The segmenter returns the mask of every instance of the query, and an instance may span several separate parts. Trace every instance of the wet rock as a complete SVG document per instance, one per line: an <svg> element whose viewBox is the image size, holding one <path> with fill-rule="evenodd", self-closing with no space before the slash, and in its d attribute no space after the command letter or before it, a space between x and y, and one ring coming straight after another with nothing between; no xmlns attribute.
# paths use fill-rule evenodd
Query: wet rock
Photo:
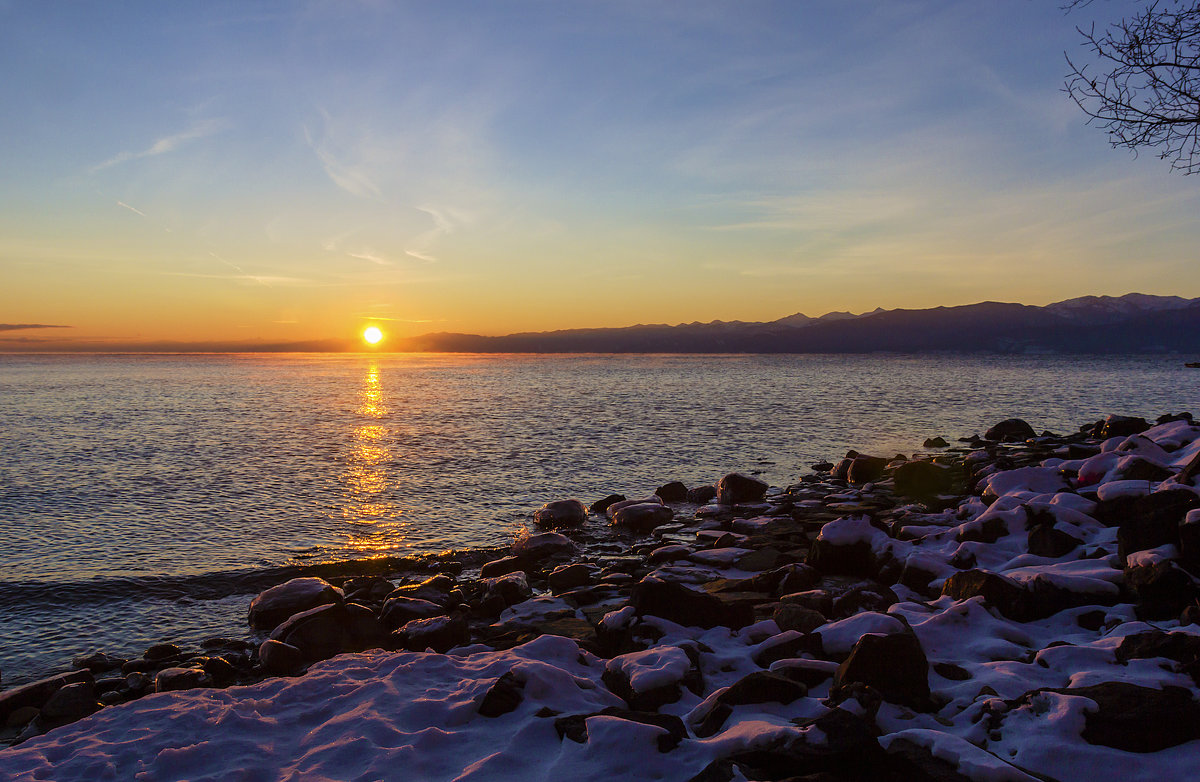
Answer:
<svg viewBox="0 0 1200 782"><path fill-rule="evenodd" d="M94 677L88 670L77 670L36 681L0 692L0 723L6 722L11 714L18 710L26 707L41 708L55 692L68 685L76 683L86 683L90 686L94 686Z"/></svg>
<svg viewBox="0 0 1200 782"><path fill-rule="evenodd" d="M918 639L910 632L885 635L865 635L854 644L848 657L840 666L834 678L834 689L856 681L876 689L886 700L922 710L930 708L930 692L928 682L928 662Z"/></svg>
<svg viewBox="0 0 1200 782"><path fill-rule="evenodd" d="M663 505L647 503L640 503L623 507L613 513L612 518L612 525L638 532L646 533L662 524L668 523L673 517L673 512L670 508Z"/></svg>
<svg viewBox="0 0 1200 782"><path fill-rule="evenodd" d="M564 499L547 503L534 514L534 522L541 528L553 528L572 527L581 525L586 521L588 510L578 499Z"/></svg>
<svg viewBox="0 0 1200 782"><path fill-rule="evenodd" d="M72 667L79 669L87 669L94 674L105 671L120 669L128 660L110 655L103 652L97 652L90 655L77 657L72 662Z"/></svg>
<svg viewBox="0 0 1200 782"><path fill-rule="evenodd" d="M484 564L480 570L480 577L489 578L503 575L525 569L525 564L522 558L514 556L508 556L500 559L491 561Z"/></svg>
<svg viewBox="0 0 1200 782"><path fill-rule="evenodd" d="M595 502L589 507L589 511L594 514L605 514L608 508L613 504L624 501L627 499L624 495L618 494L611 494Z"/></svg>
<svg viewBox="0 0 1200 782"><path fill-rule="evenodd" d="M936 437L926 439L923 443L923 448L945 448L949 446L949 444L945 439L940 436L934 436Z"/></svg>
<svg viewBox="0 0 1200 782"><path fill-rule="evenodd" d="M678 544L673 544L659 547L651 551L647 558L648 564L660 564L687 559L694 550L690 547Z"/></svg>
<svg viewBox="0 0 1200 782"><path fill-rule="evenodd" d="M93 685L86 681L68 684L56 691L41 708L39 718L43 723L44 727L59 726L70 723L96 712L100 707Z"/></svg>
<svg viewBox="0 0 1200 782"><path fill-rule="evenodd" d="M879 480L883 475L887 465L887 460L881 457L876 457L865 455L859 455L852 460L847 470L846 478L852 485L859 486Z"/></svg>
<svg viewBox="0 0 1200 782"><path fill-rule="evenodd" d="M290 645L299 649L308 661L324 660L346 651L353 646L347 627L347 612L345 606L338 604L326 604L299 613L289 618L272 631L270 638Z"/></svg>
<svg viewBox="0 0 1200 782"><path fill-rule="evenodd" d="M913 460L899 466L893 471L894 486L897 494L908 497L919 498L931 497L951 491L953 487L950 468L932 462Z"/></svg>
<svg viewBox="0 0 1200 782"><path fill-rule="evenodd" d="M687 494L686 499L687 502L701 505L707 504L717 497L716 487L709 485L705 485L690 489Z"/></svg>
<svg viewBox="0 0 1200 782"><path fill-rule="evenodd" d="M1022 442L1036 437L1036 433L1032 426L1022 419L1014 418L999 422L987 430L984 435L984 439L1003 442Z"/></svg>
<svg viewBox="0 0 1200 782"><path fill-rule="evenodd" d="M485 599L493 596L499 598L508 607L524 601L533 595L528 583L525 573L519 571L494 578L485 579L481 580Z"/></svg>
<svg viewBox="0 0 1200 782"><path fill-rule="evenodd" d="M678 503L687 501L688 495L688 490L685 484L678 481L674 481L663 485L656 489L654 494L661 498L665 503Z"/></svg>
<svg viewBox="0 0 1200 782"><path fill-rule="evenodd" d="M518 708L524 699L523 691L524 682L520 681L512 671L502 674L488 690L480 701L477 711L481 716L491 718L498 717L511 712Z"/></svg>
<svg viewBox="0 0 1200 782"><path fill-rule="evenodd" d="M581 562L557 567L547 577L547 583L553 594L560 594L584 586L592 582L592 569Z"/></svg>
<svg viewBox="0 0 1200 782"><path fill-rule="evenodd" d="M329 604L340 604L342 600L342 592L323 579L311 577L294 579L266 590L255 597L250 604L248 620L251 627L258 630L272 630L289 617L318 606Z"/></svg>
<svg viewBox="0 0 1200 782"><path fill-rule="evenodd" d="M577 551L575 544L565 536L555 532L547 532L531 535L517 540L511 548L512 555L521 559L527 566L541 563L552 559L569 557Z"/></svg>
<svg viewBox="0 0 1200 782"><path fill-rule="evenodd" d="M182 654L182 650L177 645L168 643L153 645L145 651L143 655L143 659L151 661L161 661L178 657Z"/></svg>
<svg viewBox="0 0 1200 782"><path fill-rule="evenodd" d="M178 691L208 686L212 681L202 668L182 667L171 667L159 671L155 677L155 692L163 692Z"/></svg>
<svg viewBox="0 0 1200 782"><path fill-rule="evenodd" d="M267 639L259 648L259 660L266 672L271 675L280 676L293 676L300 675L305 669L304 654L296 647L277 640Z"/></svg>
<svg viewBox="0 0 1200 782"><path fill-rule="evenodd" d="M722 505L733 505L757 501L763 497L769 485L758 479L738 473L730 473L722 478L717 485L717 502Z"/></svg>

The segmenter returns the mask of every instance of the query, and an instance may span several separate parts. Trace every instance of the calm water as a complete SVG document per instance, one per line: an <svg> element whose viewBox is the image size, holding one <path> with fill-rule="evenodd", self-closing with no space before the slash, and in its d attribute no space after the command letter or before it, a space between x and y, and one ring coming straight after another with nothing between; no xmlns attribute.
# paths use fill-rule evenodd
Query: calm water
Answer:
<svg viewBox="0 0 1200 782"><path fill-rule="evenodd" d="M1070 430L1110 412L1148 416L1188 409L1200 413L1200 371L1184 369L1181 359L1156 357L660 356L309 356L117 356L0 356L0 667L5 685L41 675L86 650L138 653L152 642L242 634L248 598L277 567L503 544L546 500L574 496L589 502L611 492L641 495L670 480L709 484L730 470L756 471L776 486L794 482L810 463L856 449L883 454L914 451L927 436L963 437L1011 415L1026 418L1038 429Z"/></svg>

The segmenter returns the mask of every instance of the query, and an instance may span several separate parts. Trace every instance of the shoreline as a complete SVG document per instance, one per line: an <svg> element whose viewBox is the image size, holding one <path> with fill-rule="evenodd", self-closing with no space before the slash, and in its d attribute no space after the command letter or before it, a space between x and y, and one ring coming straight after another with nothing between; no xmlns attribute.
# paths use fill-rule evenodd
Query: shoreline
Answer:
<svg viewBox="0 0 1200 782"><path fill-rule="evenodd" d="M593 714L534 713L538 678L516 673L478 680L469 704L479 719L552 723L563 744L633 734L673 746L658 759L712 779L775 778L773 769L803 762L845 771L861 761L882 778L921 768L1004 778L1062 773L1052 751L1028 732L1050 728L1073 762L1103 763L1114 751L1172 769L1192 737L1158 726L1180 741L1153 749L1133 748L1142 732L1114 716L1131 701L1177 712L1197 707L1200 643L1194 574L1200 571L1196 476L1200 466L1200 428L1181 418L1155 425L1112 416L1085 433L1041 437L1013 422L924 459L899 460L853 454L780 490L736 473L710 488L722 504L687 502L686 486L660 486L661 498L616 509L553 501L537 515L546 530L516 541L509 555L471 569L398 585L377 574L323 585L311 577L256 597L255 622L273 637L257 649L231 641L196 655L156 646L140 661L90 660L92 671L48 689L27 732L51 731L0 755L0 768L48 762L51 747L77 745L92 730L138 718L158 704L194 711L201 701L297 686L333 676L340 666L487 659L490 669L574 647L591 675ZM830 738L840 732L858 741L849 755ZM104 743L79 757L83 767L104 757Z"/></svg>

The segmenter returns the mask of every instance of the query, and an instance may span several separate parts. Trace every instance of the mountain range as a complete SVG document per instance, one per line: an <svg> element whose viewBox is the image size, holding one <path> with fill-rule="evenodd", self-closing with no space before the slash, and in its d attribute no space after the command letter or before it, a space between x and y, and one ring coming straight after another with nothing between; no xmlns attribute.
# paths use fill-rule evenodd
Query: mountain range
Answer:
<svg viewBox="0 0 1200 782"><path fill-rule="evenodd" d="M433 333L394 341L390 349L421 352L642 353L831 353L906 352L971 352L1017 354L1077 353L1173 353L1200 354L1200 299L1132 293L1122 296L1085 296L1041 306L986 301L969 305L923 309L876 310L858 315L837 311L815 318L799 313L768 322L718 321L570 330L490 336L455 333Z"/></svg>

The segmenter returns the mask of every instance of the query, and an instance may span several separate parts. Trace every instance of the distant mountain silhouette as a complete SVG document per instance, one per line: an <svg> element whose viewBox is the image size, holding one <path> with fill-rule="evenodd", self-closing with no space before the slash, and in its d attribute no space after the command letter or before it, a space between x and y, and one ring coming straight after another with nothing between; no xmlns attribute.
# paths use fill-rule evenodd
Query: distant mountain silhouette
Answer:
<svg viewBox="0 0 1200 782"><path fill-rule="evenodd" d="M838 312L815 318L798 313L772 322L725 322L643 325L620 328L578 329L488 337L468 334L434 333L395 342L392 349L424 352L639 353L851 353L888 352L978 352L1010 354L1178 352L1200 354L1200 299L1132 293L1121 297L1086 296L1041 307L995 302L917 310L878 310L860 315Z"/></svg>

